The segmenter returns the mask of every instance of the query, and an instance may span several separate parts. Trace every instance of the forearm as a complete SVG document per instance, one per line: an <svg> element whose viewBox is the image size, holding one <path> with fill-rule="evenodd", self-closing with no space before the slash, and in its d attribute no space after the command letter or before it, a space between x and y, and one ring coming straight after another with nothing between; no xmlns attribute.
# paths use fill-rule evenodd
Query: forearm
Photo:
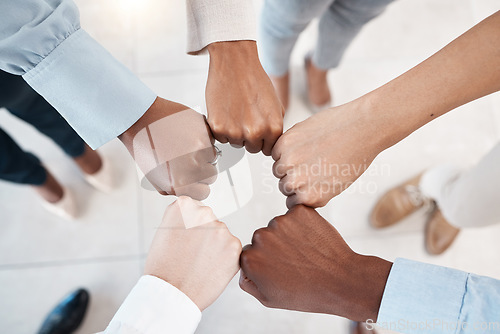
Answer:
<svg viewBox="0 0 500 334"><path fill-rule="evenodd" d="M57 110L89 145L95 149L121 134L140 118L151 105L157 96L125 67L120 63L80 27L78 9L72 0L54 0L49 3L43 0L0 1L0 68L11 73L22 75L25 81Z"/></svg>
<svg viewBox="0 0 500 334"><path fill-rule="evenodd" d="M497 12L462 35L438 52L417 66L383 86L353 102L366 112L364 118L369 119L378 134L385 134L380 143L382 150L393 145L417 129L436 118L459 106L484 96L500 90L500 12Z"/></svg>

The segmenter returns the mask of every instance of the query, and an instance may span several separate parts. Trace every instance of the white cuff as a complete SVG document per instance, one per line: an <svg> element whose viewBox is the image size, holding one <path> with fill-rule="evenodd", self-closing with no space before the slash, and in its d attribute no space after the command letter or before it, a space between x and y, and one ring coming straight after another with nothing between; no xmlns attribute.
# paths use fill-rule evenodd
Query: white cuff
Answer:
<svg viewBox="0 0 500 334"><path fill-rule="evenodd" d="M121 134L137 121L155 101L156 95L147 87L129 70L119 62L98 43L83 30L79 29L70 35L62 42L35 67L22 76L29 85L47 100L68 122L83 139L94 149L102 145Z"/></svg>
<svg viewBox="0 0 500 334"><path fill-rule="evenodd" d="M117 312L104 333L109 334L123 333L146 334L163 334L167 333L184 334L193 334L195 331L201 319L201 312L191 299L179 290L165 281L153 276L146 275L141 277Z"/></svg>
<svg viewBox="0 0 500 334"><path fill-rule="evenodd" d="M253 6L253 0L186 0L187 8L188 30L188 40L187 53L192 54L205 53L205 47L214 42L248 40L257 40L256 17Z"/></svg>

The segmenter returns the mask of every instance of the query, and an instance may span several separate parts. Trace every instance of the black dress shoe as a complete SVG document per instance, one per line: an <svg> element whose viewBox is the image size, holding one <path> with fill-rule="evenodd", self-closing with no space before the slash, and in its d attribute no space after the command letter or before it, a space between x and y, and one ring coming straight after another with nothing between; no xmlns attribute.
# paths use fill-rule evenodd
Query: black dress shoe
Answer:
<svg viewBox="0 0 500 334"><path fill-rule="evenodd" d="M70 294L49 313L38 333L39 334L71 334L80 326L87 310L90 296L88 292L84 289L78 289Z"/></svg>

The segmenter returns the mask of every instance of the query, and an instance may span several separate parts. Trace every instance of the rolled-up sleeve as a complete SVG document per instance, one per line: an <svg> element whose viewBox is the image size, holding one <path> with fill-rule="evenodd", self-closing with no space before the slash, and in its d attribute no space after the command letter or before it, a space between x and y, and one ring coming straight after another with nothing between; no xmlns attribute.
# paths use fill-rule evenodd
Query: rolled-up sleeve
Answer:
<svg viewBox="0 0 500 334"><path fill-rule="evenodd" d="M188 34L188 41L187 52L190 54L198 54L205 51L205 47L214 42L248 40L257 40L256 17L252 0L186 0L187 8Z"/></svg>
<svg viewBox="0 0 500 334"><path fill-rule="evenodd" d="M490 278L476 275L449 268L402 259L397 259L392 267L386 286L379 311L378 324L383 328L403 333L500 333L500 281Z"/></svg>
<svg viewBox="0 0 500 334"><path fill-rule="evenodd" d="M100 146L121 134L139 119L156 99L156 95L129 70L118 61L80 27L78 9L72 0L16 0L14 1L0 1L0 69L23 77L29 85L49 102L68 122L85 141L94 149Z"/></svg>

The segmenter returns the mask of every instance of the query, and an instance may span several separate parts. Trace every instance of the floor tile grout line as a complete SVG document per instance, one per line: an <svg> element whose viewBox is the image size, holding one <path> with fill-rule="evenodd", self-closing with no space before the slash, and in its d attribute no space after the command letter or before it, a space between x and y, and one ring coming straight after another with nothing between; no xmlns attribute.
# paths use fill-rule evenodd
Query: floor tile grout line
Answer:
<svg viewBox="0 0 500 334"><path fill-rule="evenodd" d="M48 261L25 263L10 264L6 264L0 265L0 271L12 270L29 269L39 268L58 267L66 266L83 265L104 263L119 262L135 260L141 260L145 258L147 254L143 253L135 255L130 255L114 256L91 258L77 259L54 261Z"/></svg>

